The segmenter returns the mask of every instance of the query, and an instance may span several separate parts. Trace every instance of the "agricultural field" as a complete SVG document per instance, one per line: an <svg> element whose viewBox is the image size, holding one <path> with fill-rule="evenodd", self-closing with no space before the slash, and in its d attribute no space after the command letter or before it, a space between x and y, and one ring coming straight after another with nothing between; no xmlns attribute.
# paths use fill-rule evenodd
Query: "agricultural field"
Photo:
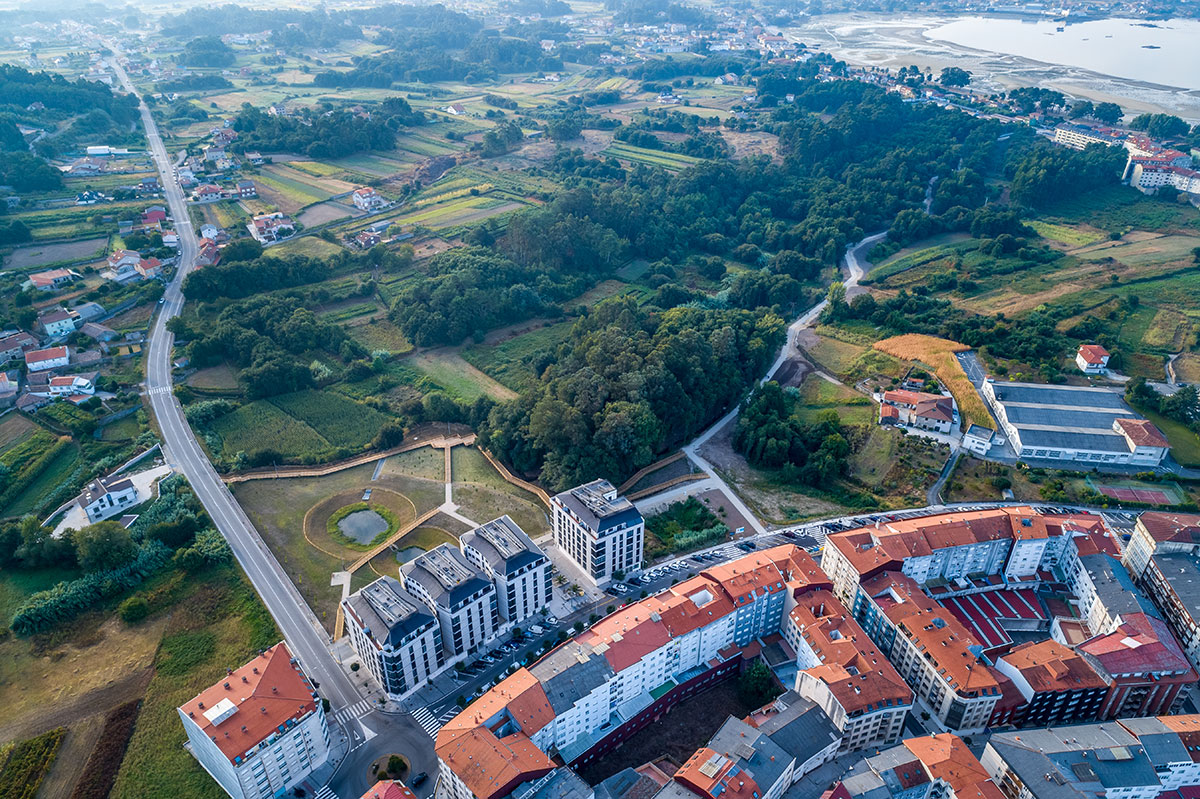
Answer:
<svg viewBox="0 0 1200 799"><path fill-rule="evenodd" d="M135 218L145 206L146 202L115 202L92 206L71 206L60 208L30 211L14 214L13 218L20 219L29 229L35 242L63 239L73 239L107 237L118 219Z"/></svg>
<svg viewBox="0 0 1200 799"><path fill-rule="evenodd" d="M350 326L349 332L350 336L373 352L377 350L385 350L394 355L405 354L412 351L413 347L403 332L391 322L385 319L373 318L363 324L354 324Z"/></svg>
<svg viewBox="0 0 1200 799"><path fill-rule="evenodd" d="M269 254L276 257L295 256L302 256L316 258L325 258L343 251L343 247L315 236L300 236L270 247Z"/></svg>
<svg viewBox="0 0 1200 799"><path fill-rule="evenodd" d="M225 393L240 393L240 385L237 378L236 370L230 365L226 363L215 366L197 370L187 377L186 383L189 387L203 391Z"/></svg>
<svg viewBox="0 0 1200 799"><path fill-rule="evenodd" d="M995 425L978 393L953 354L969 349L965 345L931 336L907 334L875 342L875 348L894 357L904 360L920 362L931 368L939 380L952 394L958 406L964 428L972 423L991 429Z"/></svg>
<svg viewBox="0 0 1200 799"><path fill-rule="evenodd" d="M815 374L810 374L801 385L799 391L799 403L795 414L802 422L809 423L818 421L822 414L829 411L835 412L843 425L868 425L874 422L876 415L874 403L867 397L844 385L833 383Z"/></svg>
<svg viewBox="0 0 1200 799"><path fill-rule="evenodd" d="M1105 239L1105 234L1096 230L1074 225L1057 224L1039 220L1033 220L1028 223L1039 235L1045 239L1056 242L1069 248L1078 248L1097 243Z"/></svg>
<svg viewBox="0 0 1200 799"><path fill-rule="evenodd" d="M422 352L410 358L408 362L434 386L459 399L470 402L482 396L490 396L498 400L513 399L517 393L473 366L452 349L441 349Z"/></svg>
<svg viewBox="0 0 1200 799"><path fill-rule="evenodd" d="M218 419L211 426L213 431L220 439L222 448L218 455L232 457L243 451L248 455L267 449L277 453L281 459L298 459L306 455L328 451L329 443L307 424L291 416L267 400L259 400L245 405Z"/></svg>
<svg viewBox="0 0 1200 799"><path fill-rule="evenodd" d="M699 163L702 159L690 156L634 146L618 141L613 141L602 153L614 157L620 160L637 164L643 164L660 167L673 171L678 171Z"/></svg>
<svg viewBox="0 0 1200 799"><path fill-rule="evenodd" d="M60 263L74 263L98 258L105 254L108 243L107 235L94 238L51 244L31 244L15 249L4 258L4 268L19 270L41 268Z"/></svg>
<svg viewBox="0 0 1200 799"><path fill-rule="evenodd" d="M1058 204L1042 215L1043 221L1066 225L1087 225L1109 233L1124 234L1132 230L1174 231L1196 233L1200 228L1200 211L1186 204L1167 203L1123 186L1113 186L1092 191L1076 193L1067 201Z"/></svg>
<svg viewBox="0 0 1200 799"><path fill-rule="evenodd" d="M390 456L385 459L380 471L381 476L393 474L408 477L415 477L427 480L444 481L445 477L445 465L444 450L431 447L422 447Z"/></svg>
<svg viewBox="0 0 1200 799"><path fill-rule="evenodd" d="M543 326L490 345L486 340L481 344L473 344L464 348L460 354L464 360L513 391L518 391L536 377L531 361L542 355L552 353L569 335L573 322L567 321L553 324L547 323Z"/></svg>

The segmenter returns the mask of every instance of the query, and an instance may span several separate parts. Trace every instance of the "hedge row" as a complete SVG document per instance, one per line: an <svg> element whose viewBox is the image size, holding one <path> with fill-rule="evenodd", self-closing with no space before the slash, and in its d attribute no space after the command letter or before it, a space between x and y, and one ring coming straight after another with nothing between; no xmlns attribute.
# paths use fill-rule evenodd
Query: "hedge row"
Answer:
<svg viewBox="0 0 1200 799"><path fill-rule="evenodd" d="M81 776L69 799L107 799L114 784L129 741L133 732L140 708L140 700L135 700L115 708L108 714L102 732L93 749Z"/></svg>
<svg viewBox="0 0 1200 799"><path fill-rule="evenodd" d="M59 748L67 730L60 727L19 743L12 749L8 758L0 769L0 797L7 799L34 799L43 780L53 764Z"/></svg>
<svg viewBox="0 0 1200 799"><path fill-rule="evenodd" d="M106 599L123 592L139 584L149 575L167 563L171 555L170 550L158 541L142 543L136 556L130 563L116 569L92 573L74 580L60 582L52 588L33 595L16 610L10 626L17 635L28 636L44 631L54 625L71 619Z"/></svg>

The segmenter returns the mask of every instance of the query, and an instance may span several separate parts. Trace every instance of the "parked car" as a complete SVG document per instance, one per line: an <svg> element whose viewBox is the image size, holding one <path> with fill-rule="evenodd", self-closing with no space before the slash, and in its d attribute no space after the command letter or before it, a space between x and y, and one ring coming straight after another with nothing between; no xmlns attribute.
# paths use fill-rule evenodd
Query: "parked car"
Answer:
<svg viewBox="0 0 1200 799"><path fill-rule="evenodd" d="M418 787L424 783L428 778L427 772L421 772L411 779L409 786L413 788Z"/></svg>
<svg viewBox="0 0 1200 799"><path fill-rule="evenodd" d="M552 615L548 615L546 618L547 623L551 625L558 625L558 619Z"/></svg>

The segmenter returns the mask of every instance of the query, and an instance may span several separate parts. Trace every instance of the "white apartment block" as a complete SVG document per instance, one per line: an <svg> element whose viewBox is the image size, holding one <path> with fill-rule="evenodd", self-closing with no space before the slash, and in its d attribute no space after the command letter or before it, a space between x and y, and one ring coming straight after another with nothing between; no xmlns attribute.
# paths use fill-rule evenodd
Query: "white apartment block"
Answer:
<svg viewBox="0 0 1200 799"><path fill-rule="evenodd" d="M329 734L321 700L285 644L279 643L177 709L188 736L187 748L203 767L233 799L265 799L285 795L329 758Z"/></svg>
<svg viewBox="0 0 1200 799"><path fill-rule="evenodd" d="M520 624L541 611L551 599L552 590L550 561L543 552L509 516L504 515L466 533L459 539L463 555L478 568L489 576L496 588L498 606L502 620L508 624Z"/></svg>
<svg viewBox="0 0 1200 799"><path fill-rule="evenodd" d="M438 619L423 601L406 592L396 579L389 577L382 577L343 600L342 605L348 636L363 665L391 700L399 701L442 669L446 662Z"/></svg>
<svg viewBox="0 0 1200 799"><path fill-rule="evenodd" d="M474 651L497 636L500 626L496 588L489 578L449 544L443 544L400 566L400 580L403 588L423 602L436 614L441 630L442 644L446 653L458 656Z"/></svg>
<svg viewBox="0 0 1200 799"><path fill-rule="evenodd" d="M644 520L632 503L619 495L610 482L601 479L563 492L552 498L553 515L552 522L555 542L565 555L582 570L588 580L597 586L609 582L617 572L628 574L641 570L644 550Z"/></svg>

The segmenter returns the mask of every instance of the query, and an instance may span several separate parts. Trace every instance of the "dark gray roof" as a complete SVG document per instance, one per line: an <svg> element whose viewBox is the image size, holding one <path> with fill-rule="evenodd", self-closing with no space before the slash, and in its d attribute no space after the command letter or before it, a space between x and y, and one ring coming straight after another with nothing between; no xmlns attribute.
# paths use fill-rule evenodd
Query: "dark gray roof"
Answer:
<svg viewBox="0 0 1200 799"><path fill-rule="evenodd" d="M561 767L553 770L547 777L519 784L509 795L514 799L591 799L593 795L592 788L572 770L566 767Z"/></svg>
<svg viewBox="0 0 1200 799"><path fill-rule="evenodd" d="M434 603L449 609L464 599L481 590L492 587L491 581L481 574L459 551L448 544L441 544L400 567L406 580L414 580L424 588Z"/></svg>
<svg viewBox="0 0 1200 799"><path fill-rule="evenodd" d="M570 510L577 518L594 531L603 531L623 524L634 525L642 520L641 515L629 500L616 494L616 490L607 480L599 479L556 495L554 499Z"/></svg>
<svg viewBox="0 0 1200 799"><path fill-rule="evenodd" d="M768 719L757 729L799 762L803 762L840 737L835 726L822 708L794 691L789 691L775 701L785 708Z"/></svg>
<svg viewBox="0 0 1200 799"><path fill-rule="evenodd" d="M1105 410L1044 408L1016 405L1005 407L1006 415L1009 422L1016 426L1048 426L1078 428L1100 430L1111 430L1113 421L1118 418L1134 418L1129 411Z"/></svg>
<svg viewBox="0 0 1200 799"><path fill-rule="evenodd" d="M672 778L654 795L653 799L702 799L702 797Z"/></svg>
<svg viewBox="0 0 1200 799"><path fill-rule="evenodd" d="M590 648L572 640L555 649L528 669L538 679L555 713L563 713L570 709L577 701L608 681L614 673L606 658Z"/></svg>
<svg viewBox="0 0 1200 799"><path fill-rule="evenodd" d="M1154 605L1134 584L1128 573L1118 560L1105 553L1097 553L1080 556L1080 563L1087 572L1095 587L1096 593L1105 606L1110 615L1144 613L1161 619L1160 613Z"/></svg>
<svg viewBox="0 0 1200 799"><path fill-rule="evenodd" d="M761 731L740 720L730 716L709 741L709 748L737 761L741 768L751 774L758 785L764 791L773 786L786 770L793 756Z"/></svg>
<svg viewBox="0 0 1200 799"><path fill-rule="evenodd" d="M1171 588L1194 618L1200 617L1200 559L1184 553L1168 553L1153 556L1153 561Z"/></svg>
<svg viewBox="0 0 1200 799"><path fill-rule="evenodd" d="M1105 434L1076 432L1065 430L1046 430L1018 427L1021 444L1026 447L1031 446L1047 448L1112 452L1129 452L1129 447L1124 437L1113 433Z"/></svg>
<svg viewBox="0 0 1200 799"><path fill-rule="evenodd" d="M398 580L390 577L382 577L347 598L347 602L376 641L382 644L396 646L408 635L437 622L422 602L404 590Z"/></svg>
<svg viewBox="0 0 1200 799"><path fill-rule="evenodd" d="M1125 406L1119 394L1111 390L1099 388L1058 386L1022 383L1008 383L996 382L992 387L1001 402L1007 405L1013 403L1067 406L1080 409L1098 409L1105 408L1125 411Z"/></svg>
<svg viewBox="0 0 1200 799"><path fill-rule="evenodd" d="M1134 736L1114 722L1036 730L1027 730L994 734L989 744L1038 799L1078 799L1082 791L1091 794L1123 787L1158 786L1160 781L1143 747Z"/></svg>
<svg viewBox="0 0 1200 799"><path fill-rule="evenodd" d="M595 799L648 799L658 792L660 786L653 779L628 767L593 787Z"/></svg>
<svg viewBox="0 0 1200 799"><path fill-rule="evenodd" d="M494 570L500 573L511 573L531 563L546 559L544 553L507 514L463 534L460 540L464 546L468 546L478 551Z"/></svg>

